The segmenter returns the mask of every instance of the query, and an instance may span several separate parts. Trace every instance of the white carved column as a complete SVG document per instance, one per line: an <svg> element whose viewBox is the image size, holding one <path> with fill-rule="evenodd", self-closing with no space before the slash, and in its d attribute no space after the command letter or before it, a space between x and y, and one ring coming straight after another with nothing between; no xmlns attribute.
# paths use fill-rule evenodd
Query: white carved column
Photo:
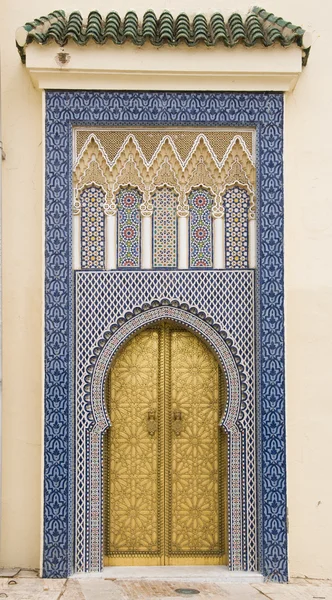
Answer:
<svg viewBox="0 0 332 600"><path fill-rule="evenodd" d="M152 259L153 237L152 225L153 205L150 200L150 191L145 191L143 195L143 202L140 207L141 215L141 269L152 269Z"/></svg>
<svg viewBox="0 0 332 600"><path fill-rule="evenodd" d="M177 212L178 240L178 269L188 269L189 261L189 210L184 207L179 207Z"/></svg>
<svg viewBox="0 0 332 600"><path fill-rule="evenodd" d="M248 262L249 268L254 269L257 265L257 231L256 208L255 197L252 195L250 202L250 205L248 215Z"/></svg>
<svg viewBox="0 0 332 600"><path fill-rule="evenodd" d="M148 214L143 211L141 214L141 268L144 269L152 269L152 215Z"/></svg>
<svg viewBox="0 0 332 600"><path fill-rule="evenodd" d="M76 200L74 203L72 217L72 265L74 270L80 270L81 266L81 209L80 202Z"/></svg>
<svg viewBox="0 0 332 600"><path fill-rule="evenodd" d="M219 201L212 209L213 225L213 269L225 269L225 226L224 209L222 205L222 201L220 198Z"/></svg>
<svg viewBox="0 0 332 600"><path fill-rule="evenodd" d="M109 205L105 205L104 209L105 213L105 270L117 269L117 210L115 205L111 204Z"/></svg>
<svg viewBox="0 0 332 600"><path fill-rule="evenodd" d="M249 218L248 227L248 235L249 239L248 248L248 260L249 268L254 269L257 265L257 239L256 222L256 218Z"/></svg>

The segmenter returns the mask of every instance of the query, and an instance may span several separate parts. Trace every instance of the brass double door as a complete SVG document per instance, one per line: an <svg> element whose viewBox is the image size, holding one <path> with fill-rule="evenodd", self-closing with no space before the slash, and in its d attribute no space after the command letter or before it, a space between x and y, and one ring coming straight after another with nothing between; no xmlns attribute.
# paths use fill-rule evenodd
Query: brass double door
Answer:
<svg viewBox="0 0 332 600"><path fill-rule="evenodd" d="M106 389L111 425L105 445L105 565L221 564L226 564L226 487L227 459L226 440L219 424L223 412L225 385L222 373L215 357L203 342L191 332L164 324L142 331L129 341L116 357L109 374Z"/></svg>

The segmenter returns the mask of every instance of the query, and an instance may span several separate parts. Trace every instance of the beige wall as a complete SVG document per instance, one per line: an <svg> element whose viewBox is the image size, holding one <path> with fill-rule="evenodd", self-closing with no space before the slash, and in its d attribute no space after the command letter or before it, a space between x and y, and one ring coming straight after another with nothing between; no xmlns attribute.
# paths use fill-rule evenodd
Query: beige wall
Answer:
<svg viewBox="0 0 332 600"><path fill-rule="evenodd" d="M329 2L265 0L264 7L312 31L314 40L309 62L294 92L286 97L285 202L287 377L287 434L290 573L315 577L332 577L332 485L331 468L332 460L331 393L332 297L331 240L332 200L328 182L331 168L332 106L330 22L332 18L332 6ZM43 220L41 131L42 95L32 87L28 74L21 64L14 42L15 29L23 23L60 7L52 0L2 0L0 7L0 41L2 57L2 107L3 141L7 157L3 165L3 354L4 380L3 403L3 446L1 544L0 564L9 566L37 567L39 562L41 475L41 430L43 369L42 358L42 269L43 257L42 224ZM166 5L159 0L143 4L141 0L123 0L111 6L122 14L133 7L140 14L152 6L159 13ZM105 13L111 8L106 1L68 0L61 5L68 11L79 8L84 15L94 7ZM168 0L167 7L175 13L182 10L192 14L201 10L201 0ZM221 9L227 14L233 7L229 1L227 8L215 0L204 5L206 15ZM236 8L245 13L250 5L249 0L238 0Z"/></svg>

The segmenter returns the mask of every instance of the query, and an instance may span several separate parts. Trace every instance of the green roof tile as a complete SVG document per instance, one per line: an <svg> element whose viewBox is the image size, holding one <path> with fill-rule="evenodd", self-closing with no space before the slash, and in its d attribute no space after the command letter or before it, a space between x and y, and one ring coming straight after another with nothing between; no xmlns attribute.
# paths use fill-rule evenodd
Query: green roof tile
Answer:
<svg viewBox="0 0 332 600"><path fill-rule="evenodd" d="M200 44L208 46L224 45L229 48L241 43L248 47L258 44L268 47L277 42L284 47L295 43L303 49L303 64L306 64L310 50L308 35L302 28L274 15L259 7L253 7L245 19L239 13L232 13L226 23L222 13L215 13L209 18L202 14L198 14L192 19L185 13L181 13L175 18L165 9L158 18L153 10L147 10L141 22L134 11L127 12L123 19L114 11L109 12L104 18L97 10L91 11L85 20L77 10L68 15L61 9L26 24L16 31L16 42L22 61L25 62L25 50L27 45L32 42L43 44L53 41L63 47L70 39L80 45L85 45L89 40L93 40L98 44L104 44L110 40L115 44L122 44L129 40L138 47L148 42L156 46L168 45L173 46L183 43L191 47Z"/></svg>

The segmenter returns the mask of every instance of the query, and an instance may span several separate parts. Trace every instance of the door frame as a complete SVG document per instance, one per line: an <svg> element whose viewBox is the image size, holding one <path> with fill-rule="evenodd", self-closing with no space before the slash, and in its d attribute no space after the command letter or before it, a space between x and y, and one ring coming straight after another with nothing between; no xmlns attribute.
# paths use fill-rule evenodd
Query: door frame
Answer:
<svg viewBox="0 0 332 600"><path fill-rule="evenodd" d="M255 534L258 545L258 569L276 581L287 581L286 467L284 368L283 249L283 93L167 92L149 92L47 91L45 95L45 148L46 152L45 219L45 362L43 568L43 577L66 577L75 570L99 570L101 565L91 551L91 540L86 518L88 496L80 506L76 495L75 462L79 436L85 438L85 453L88 443L87 433L77 428L77 407L74 392L74 367L77 350L74 343L74 281L71 263L72 128L76 125L131 124L187 125L254 126L257 132L258 260L255 302L257 329L255 354L257 362L257 465L258 475L256 511L258 516L258 530ZM82 520L82 556L77 563L77 523ZM241 535L247 536L245 518L241 515ZM91 461L88 467L89 473L94 471Z"/></svg>

